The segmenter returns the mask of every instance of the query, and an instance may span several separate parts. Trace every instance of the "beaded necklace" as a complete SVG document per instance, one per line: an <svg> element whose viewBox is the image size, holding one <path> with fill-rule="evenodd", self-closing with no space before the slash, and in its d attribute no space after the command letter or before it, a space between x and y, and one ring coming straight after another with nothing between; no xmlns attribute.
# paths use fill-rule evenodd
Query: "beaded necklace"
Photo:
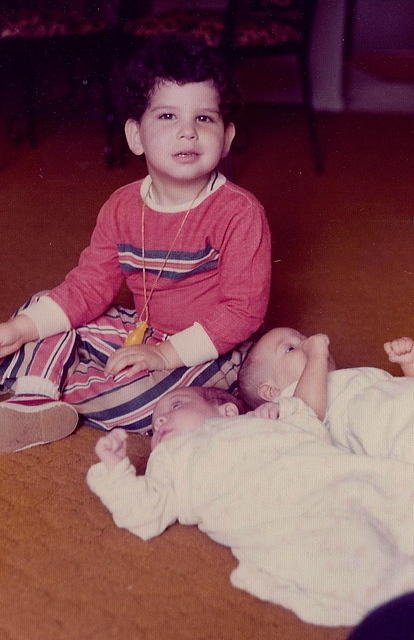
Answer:
<svg viewBox="0 0 414 640"><path fill-rule="evenodd" d="M143 285L144 305L139 316L137 326L127 336L123 346L130 346L142 344L145 336L145 333L149 326L149 304L153 293L170 257L176 242L196 201L207 186L210 180L210 176L209 179L197 193L185 214L175 235L171 245L166 255L155 279L150 291L147 291L145 255L145 219L146 203L152 184L150 184L143 200L141 212L141 232Z"/></svg>

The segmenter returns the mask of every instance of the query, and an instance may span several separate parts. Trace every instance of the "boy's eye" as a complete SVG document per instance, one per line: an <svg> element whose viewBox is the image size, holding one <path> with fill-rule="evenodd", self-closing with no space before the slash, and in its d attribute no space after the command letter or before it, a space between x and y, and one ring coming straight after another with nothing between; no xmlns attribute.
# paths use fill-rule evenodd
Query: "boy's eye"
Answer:
<svg viewBox="0 0 414 640"><path fill-rule="evenodd" d="M296 348L292 345L290 345L286 348L286 352L289 352L294 350Z"/></svg>
<svg viewBox="0 0 414 640"><path fill-rule="evenodd" d="M205 122L205 123L209 122L213 122L213 120L210 116L204 115L200 115L196 117L199 122Z"/></svg>
<svg viewBox="0 0 414 640"><path fill-rule="evenodd" d="M180 407L182 403L180 402L182 401L174 401L172 405L172 409L175 409Z"/></svg>
<svg viewBox="0 0 414 640"><path fill-rule="evenodd" d="M161 115L160 113L159 119L171 120L172 119L175 117L174 114L170 113L162 113Z"/></svg>

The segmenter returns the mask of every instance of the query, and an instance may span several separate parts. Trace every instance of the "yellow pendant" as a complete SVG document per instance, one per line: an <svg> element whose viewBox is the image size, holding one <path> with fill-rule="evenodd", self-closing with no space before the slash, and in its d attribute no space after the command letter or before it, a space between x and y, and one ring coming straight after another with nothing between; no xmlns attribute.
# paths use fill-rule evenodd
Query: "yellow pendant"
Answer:
<svg viewBox="0 0 414 640"><path fill-rule="evenodd" d="M142 344L145 334L145 333L149 325L145 321L141 321L134 330L131 331L127 336L124 343L124 346L131 346L138 345Z"/></svg>

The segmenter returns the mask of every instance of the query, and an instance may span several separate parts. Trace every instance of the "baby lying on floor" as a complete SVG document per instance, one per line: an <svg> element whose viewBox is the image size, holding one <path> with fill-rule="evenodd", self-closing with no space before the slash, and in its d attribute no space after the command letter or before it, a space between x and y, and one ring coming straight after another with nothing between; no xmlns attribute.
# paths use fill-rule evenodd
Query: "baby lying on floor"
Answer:
<svg viewBox="0 0 414 640"><path fill-rule="evenodd" d="M414 581L414 466L395 459L356 455L331 444L328 432L313 410L297 394L318 400L314 408L320 406L329 366L328 340L323 336L313 336L301 344L306 363L295 397L279 399L277 421L250 415L239 416L235 399L226 394L214 399L214 389L186 388L171 392L159 401L153 416L153 447L144 476L138 476L127 456L125 430L115 430L99 440L95 448L100 461L88 470L87 484L110 511L116 524L145 540L160 534L174 522L196 526L217 542L230 547L239 564L230 577L232 584L262 599L290 608L305 621L325 625L354 625L373 607L412 588ZM322 390L322 397L314 393L317 386Z"/></svg>
<svg viewBox="0 0 414 640"><path fill-rule="evenodd" d="M414 458L414 438L406 437L405 430L413 434L414 414L414 342L411 338L403 337L384 344L384 348L391 362L399 363L405 377L395 377L382 369L367 367L336 369L334 359L329 355L327 385L319 408L313 405L335 444L357 453L380 456L391 456L412 462ZM274 418L277 414L277 401L282 397L292 396L298 386L306 361L306 353L302 350L307 338L294 329L282 327L270 330L250 349L239 373L239 386L241 395L250 408L255 409L255 415Z"/></svg>

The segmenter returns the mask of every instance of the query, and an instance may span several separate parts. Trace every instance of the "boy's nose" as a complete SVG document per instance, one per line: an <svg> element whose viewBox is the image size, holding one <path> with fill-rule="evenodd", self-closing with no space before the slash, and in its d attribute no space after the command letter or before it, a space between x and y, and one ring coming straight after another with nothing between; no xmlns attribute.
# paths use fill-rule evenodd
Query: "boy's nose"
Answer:
<svg viewBox="0 0 414 640"><path fill-rule="evenodd" d="M192 139L196 139L197 135L195 127L191 124L187 124L181 126L178 132L178 138Z"/></svg>

